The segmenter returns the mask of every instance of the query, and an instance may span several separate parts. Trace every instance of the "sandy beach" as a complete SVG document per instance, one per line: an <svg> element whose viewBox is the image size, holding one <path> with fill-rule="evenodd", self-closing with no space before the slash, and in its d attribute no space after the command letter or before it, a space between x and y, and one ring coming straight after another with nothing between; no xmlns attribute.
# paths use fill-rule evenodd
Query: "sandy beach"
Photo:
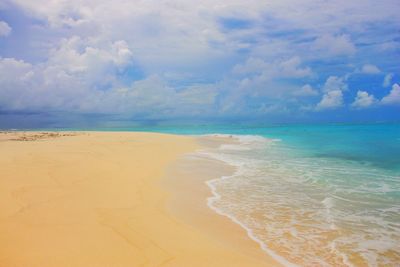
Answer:
<svg viewBox="0 0 400 267"><path fill-rule="evenodd" d="M204 145L193 137L148 133L114 132L79 132L45 133L1 132L0 139L0 267L89 266L93 267L116 266L279 266L279 264L261 250L256 242L250 239L243 229L228 219L217 214L207 207L206 199L211 193L204 181L233 171L230 167L205 160L194 163L183 157Z"/></svg>

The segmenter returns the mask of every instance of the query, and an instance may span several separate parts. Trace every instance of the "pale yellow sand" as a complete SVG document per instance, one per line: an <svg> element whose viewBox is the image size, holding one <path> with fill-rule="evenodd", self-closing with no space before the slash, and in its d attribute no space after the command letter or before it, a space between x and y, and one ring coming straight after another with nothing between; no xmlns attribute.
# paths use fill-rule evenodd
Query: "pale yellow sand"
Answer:
<svg viewBox="0 0 400 267"><path fill-rule="evenodd" d="M263 253L253 241L248 238L242 229L227 219L214 213L205 206L205 198L209 193L199 177L190 182L181 183L189 171L180 172L176 160L184 154L195 150L199 146L194 138L178 136L146 133L102 133L98 132L65 134L23 133L4 133L0 134L0 267L11 267L82 266L87 267L119 266L279 266L274 261ZM194 208L189 213L188 206L191 202ZM187 194L187 190L191 190L196 194ZM169 174L175 177L166 177L167 168ZM183 201L187 205L177 205Z"/></svg>

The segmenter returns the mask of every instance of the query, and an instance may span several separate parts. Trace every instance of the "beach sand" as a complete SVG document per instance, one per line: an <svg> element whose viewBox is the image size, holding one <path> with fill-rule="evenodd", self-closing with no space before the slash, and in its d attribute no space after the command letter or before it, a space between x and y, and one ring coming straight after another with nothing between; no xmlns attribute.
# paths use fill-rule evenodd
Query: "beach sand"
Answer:
<svg viewBox="0 0 400 267"><path fill-rule="evenodd" d="M212 194L203 181L234 171L228 166L206 160L190 161L183 156L200 148L203 144L193 137L178 136L152 133L102 132L39 133L1 132L0 140L0 267L11 267L82 266L88 267L119 266L280 266L275 261L264 253L255 242L248 238L244 230L228 219L215 213L207 207L206 198Z"/></svg>

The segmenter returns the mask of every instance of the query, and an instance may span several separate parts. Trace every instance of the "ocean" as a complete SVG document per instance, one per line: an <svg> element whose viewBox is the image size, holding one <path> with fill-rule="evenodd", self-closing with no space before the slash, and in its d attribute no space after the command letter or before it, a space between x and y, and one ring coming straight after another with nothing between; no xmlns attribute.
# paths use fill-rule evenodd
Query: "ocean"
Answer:
<svg viewBox="0 0 400 267"><path fill-rule="evenodd" d="M304 266L400 266L400 124L345 124L261 126L257 125L210 125L145 127L122 130L151 131L180 134L233 136L239 141L234 144L226 144L218 148L199 151L201 155L220 160L237 168L233 175L221 177L207 182L214 195L208 199L208 205L217 212L230 218L248 231L249 236L259 243L261 248L285 265Z"/></svg>
<svg viewBox="0 0 400 267"><path fill-rule="evenodd" d="M214 192L214 197L209 199L209 205L217 211L229 217L247 229L250 236L261 244L262 248L286 265L293 263L302 266L399 266L400 262L400 133L398 125L352 125L336 126L296 126L258 129L251 135L238 135L239 144L221 146L218 150L202 152L213 158L221 160L237 167L237 171L234 175L207 182Z"/></svg>

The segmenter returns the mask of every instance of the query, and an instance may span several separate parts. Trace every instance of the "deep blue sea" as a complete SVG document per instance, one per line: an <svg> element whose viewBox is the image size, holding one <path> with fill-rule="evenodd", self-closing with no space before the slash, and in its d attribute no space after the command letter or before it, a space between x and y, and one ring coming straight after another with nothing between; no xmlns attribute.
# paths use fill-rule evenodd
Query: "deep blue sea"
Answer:
<svg viewBox="0 0 400 267"><path fill-rule="evenodd" d="M235 166L237 170L235 174L207 182L215 195L208 200L211 208L239 223L247 230L250 236L260 244L263 249L287 265L294 264L301 266L400 266L400 124L335 124L313 125L279 125L269 126L234 124L229 125L183 125L114 129L121 130L146 131L195 135L216 134L236 137L237 144L223 145L217 149L211 149L198 152Z"/></svg>

